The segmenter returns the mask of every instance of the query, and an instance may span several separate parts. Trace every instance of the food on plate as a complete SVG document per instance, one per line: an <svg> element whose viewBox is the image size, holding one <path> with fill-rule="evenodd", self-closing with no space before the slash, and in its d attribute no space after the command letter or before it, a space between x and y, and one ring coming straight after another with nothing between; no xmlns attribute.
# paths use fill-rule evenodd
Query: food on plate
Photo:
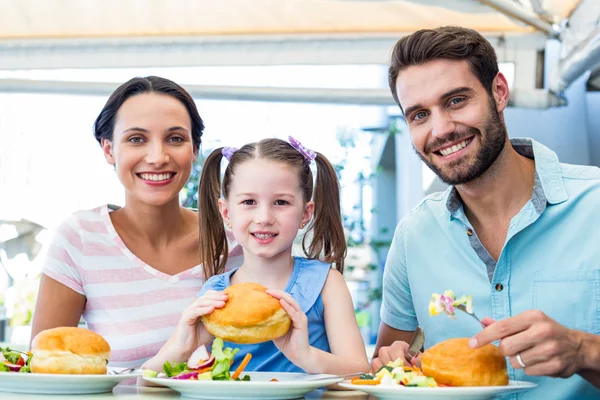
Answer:
<svg viewBox="0 0 600 400"><path fill-rule="evenodd" d="M429 309L430 316L434 316L444 312L451 318L455 318L455 309L459 306L463 307L465 311L472 315L473 311L473 304L472 295L464 296L457 298L452 290L446 290L443 294L433 293L430 300Z"/></svg>
<svg viewBox="0 0 600 400"><path fill-rule="evenodd" d="M279 300L266 293L267 288L257 283L248 282L229 286L224 291L228 296L228 300L223 308L216 309L210 314L202 317L202 321L207 330L216 337L235 343L244 344L254 344L272 340L280 337L287 333L291 324L291 320L280 304Z"/></svg>
<svg viewBox="0 0 600 400"><path fill-rule="evenodd" d="M30 366L31 354L11 349L8 347L4 348L0 347L0 372L24 372L22 373L30 372Z"/></svg>
<svg viewBox="0 0 600 400"><path fill-rule="evenodd" d="M60 327L42 331L36 335L32 342L31 350L32 356L30 366L31 372L38 373L63 374L107 374L107 364L110 358L110 345L102 336L85 328L67 327Z"/></svg>
<svg viewBox="0 0 600 400"><path fill-rule="evenodd" d="M219 338L215 338L212 345L211 353L209 354L204 344L194 351L187 362L172 365L168 360L164 365L162 374L148 370L143 370L143 376L148 377L166 377L171 379L186 380L230 380L249 381L250 377L247 375L240 377L251 358L251 354L248 353L235 371L231 374L230 367L233 362L234 357L238 350L227 347L224 348L223 340Z"/></svg>
<svg viewBox="0 0 600 400"><path fill-rule="evenodd" d="M423 354L421 360L422 371L427 376L434 378L437 383L449 386L504 386L508 384L509 380L507 369L506 359L497 347L491 343L475 350L468 345L469 338L453 338L437 344L426 350Z"/></svg>
<svg viewBox="0 0 600 400"><path fill-rule="evenodd" d="M374 374L362 374L360 377L351 379L351 384L362 385L399 385L409 387L438 387L437 382L432 378L425 375L418 367L405 365L403 358L400 358L382 367Z"/></svg>

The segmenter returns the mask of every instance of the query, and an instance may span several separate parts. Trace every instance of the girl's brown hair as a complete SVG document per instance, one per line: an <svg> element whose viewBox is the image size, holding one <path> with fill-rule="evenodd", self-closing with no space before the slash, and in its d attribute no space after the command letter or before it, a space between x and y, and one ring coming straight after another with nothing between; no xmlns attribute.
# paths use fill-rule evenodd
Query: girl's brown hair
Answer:
<svg viewBox="0 0 600 400"><path fill-rule="evenodd" d="M228 247L224 222L219 211L218 202L221 195L227 200L236 171L244 163L254 159L262 159L284 163L295 168L298 172L299 183L305 203L313 199L315 205L314 215L301 242L306 258L321 260L328 263L334 263L337 270L342 272L347 249L343 228L340 203L340 187L335 169L324 155L317 152L315 160L317 167L317 172L313 198L313 176L309 162L304 155L287 142L279 139L264 139L258 142L247 144L232 154L221 184L221 174L222 148L215 149L205 161L200 181L199 193L200 237L201 258L204 264L205 278L222 273L228 257ZM312 232L312 239L308 244L307 235Z"/></svg>

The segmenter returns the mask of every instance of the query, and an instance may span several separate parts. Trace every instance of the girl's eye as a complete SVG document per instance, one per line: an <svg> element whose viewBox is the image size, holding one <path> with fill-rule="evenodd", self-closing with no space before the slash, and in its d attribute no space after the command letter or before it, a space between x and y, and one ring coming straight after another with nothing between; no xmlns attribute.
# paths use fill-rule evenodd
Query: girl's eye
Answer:
<svg viewBox="0 0 600 400"><path fill-rule="evenodd" d="M135 136L130 138L127 140L131 143L138 144L143 143L144 139L143 138L138 136Z"/></svg>
<svg viewBox="0 0 600 400"><path fill-rule="evenodd" d="M419 111L421 112L417 112L413 117L413 120L420 120L426 117L427 115L428 114L424 111Z"/></svg>
<svg viewBox="0 0 600 400"><path fill-rule="evenodd" d="M257 203L254 201L255 200L250 199L242 201L242 204L247 205L254 205Z"/></svg>
<svg viewBox="0 0 600 400"><path fill-rule="evenodd" d="M283 206L288 204L288 202L284 200L276 200L274 205Z"/></svg>

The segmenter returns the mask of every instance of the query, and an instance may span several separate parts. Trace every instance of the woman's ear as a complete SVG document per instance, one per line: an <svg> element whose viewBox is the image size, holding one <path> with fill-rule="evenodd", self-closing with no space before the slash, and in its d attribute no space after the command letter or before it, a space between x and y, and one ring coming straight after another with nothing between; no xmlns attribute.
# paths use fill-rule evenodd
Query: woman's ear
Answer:
<svg viewBox="0 0 600 400"><path fill-rule="evenodd" d="M104 155L106 160L109 164L114 165L116 164L113 154L113 148L112 143L110 140L106 139L101 139L101 145L103 149Z"/></svg>
<svg viewBox="0 0 600 400"><path fill-rule="evenodd" d="M306 203L302 217L300 229L304 228L308 223L311 219L314 213L314 201L310 201Z"/></svg>

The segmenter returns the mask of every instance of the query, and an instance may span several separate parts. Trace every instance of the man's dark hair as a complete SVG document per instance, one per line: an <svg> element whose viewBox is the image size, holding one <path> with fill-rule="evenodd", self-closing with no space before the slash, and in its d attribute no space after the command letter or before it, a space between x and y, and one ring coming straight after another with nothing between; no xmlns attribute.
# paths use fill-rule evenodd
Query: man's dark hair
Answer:
<svg viewBox="0 0 600 400"><path fill-rule="evenodd" d="M401 38L393 48L388 75L389 86L395 101L401 108L396 89L396 80L400 72L407 67L419 65L438 59L459 60L466 60L474 74L488 93L491 95L493 81L499 71L495 50L489 42L479 33L474 30L460 27L448 26L434 29L423 29Z"/></svg>

